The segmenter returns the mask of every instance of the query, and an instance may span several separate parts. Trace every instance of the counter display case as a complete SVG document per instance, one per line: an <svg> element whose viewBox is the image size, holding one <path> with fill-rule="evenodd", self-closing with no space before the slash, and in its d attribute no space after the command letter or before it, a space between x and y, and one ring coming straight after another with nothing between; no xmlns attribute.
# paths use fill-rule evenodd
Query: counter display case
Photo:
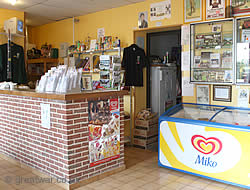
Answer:
<svg viewBox="0 0 250 190"><path fill-rule="evenodd" d="M250 151L250 109L220 106L182 103L172 108L167 112L164 113L159 119L159 158L158 162L159 166L168 168L199 176L226 183L250 189L250 167L249 163Z"/></svg>
<svg viewBox="0 0 250 190"><path fill-rule="evenodd" d="M208 83L212 84L217 83L233 83L234 79L234 30L234 19L225 19L223 20L219 20L208 22L195 23L190 25L191 29L191 42L190 46L191 58L191 75L191 82L202 83Z"/></svg>
<svg viewBox="0 0 250 190"><path fill-rule="evenodd" d="M236 30L237 31L236 38L237 45L236 48L236 82L239 84L249 84L250 82L250 70L249 59L250 59L249 55L250 51L249 52L250 34L250 17L243 17L245 18L241 18L237 19Z"/></svg>

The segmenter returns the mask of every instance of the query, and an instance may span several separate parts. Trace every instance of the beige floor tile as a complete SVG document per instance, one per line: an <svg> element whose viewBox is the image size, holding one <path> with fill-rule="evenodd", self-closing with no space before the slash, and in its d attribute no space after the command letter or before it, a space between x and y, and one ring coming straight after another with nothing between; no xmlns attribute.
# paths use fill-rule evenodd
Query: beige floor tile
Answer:
<svg viewBox="0 0 250 190"><path fill-rule="evenodd" d="M186 186L181 189L182 190L199 190L201 189L190 186Z"/></svg>
<svg viewBox="0 0 250 190"><path fill-rule="evenodd" d="M114 181L111 181L107 183L106 184L114 188L114 189L118 189L117 188L122 186L123 185L125 184L121 182L116 180L112 180Z"/></svg>
<svg viewBox="0 0 250 190"><path fill-rule="evenodd" d="M14 190L15 188L11 186L11 185L4 182L0 180L0 189L3 190Z"/></svg>
<svg viewBox="0 0 250 190"><path fill-rule="evenodd" d="M197 180L193 182L188 185L199 189L204 189L207 185L208 187L208 183L202 182L204 181Z"/></svg>
<svg viewBox="0 0 250 190"><path fill-rule="evenodd" d="M217 186L223 188L225 188L229 185L224 183L213 181L212 180L211 185Z"/></svg>
<svg viewBox="0 0 250 190"><path fill-rule="evenodd" d="M55 185L51 185L51 186L45 189L42 190L66 190L61 187Z"/></svg>
<svg viewBox="0 0 250 190"><path fill-rule="evenodd" d="M148 183L148 181L140 179L135 179L137 180L134 180L128 183L130 185L134 186L135 187L139 187L144 185Z"/></svg>
<svg viewBox="0 0 250 190"><path fill-rule="evenodd" d="M224 189L229 190L245 190L245 189L240 187L229 185Z"/></svg>
<svg viewBox="0 0 250 190"><path fill-rule="evenodd" d="M166 185L166 187L168 187L170 189L179 190L185 187L185 185L177 182L172 182Z"/></svg>
<svg viewBox="0 0 250 190"><path fill-rule="evenodd" d="M221 190L225 189L225 187L221 187L211 184L210 184L203 189L205 190Z"/></svg>
<svg viewBox="0 0 250 190"><path fill-rule="evenodd" d="M141 189L137 187L130 184L123 184L122 186L118 187L116 187L120 190L136 190Z"/></svg>
<svg viewBox="0 0 250 190"><path fill-rule="evenodd" d="M116 178L117 180L123 183L127 183L131 181L135 180L135 178L125 175L119 178Z"/></svg>
<svg viewBox="0 0 250 190"><path fill-rule="evenodd" d="M164 186L162 186L158 184L152 183L148 183L140 187L140 189L147 190L158 190Z"/></svg>
<svg viewBox="0 0 250 190"><path fill-rule="evenodd" d="M189 178L186 176L182 176L184 177L179 177L176 181L176 182L181 183L185 185L188 185L198 179L196 178Z"/></svg>
<svg viewBox="0 0 250 190"><path fill-rule="evenodd" d="M112 190L115 188L111 186L106 184L102 184L96 187L91 188L94 190Z"/></svg>

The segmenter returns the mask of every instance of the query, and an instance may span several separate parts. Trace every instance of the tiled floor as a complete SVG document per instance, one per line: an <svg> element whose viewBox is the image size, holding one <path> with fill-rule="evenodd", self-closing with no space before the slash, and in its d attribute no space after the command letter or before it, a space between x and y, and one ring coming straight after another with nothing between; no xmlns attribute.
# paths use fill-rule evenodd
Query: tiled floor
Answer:
<svg viewBox="0 0 250 190"><path fill-rule="evenodd" d="M122 172L108 177L96 182L87 185L77 189L78 190L139 190L201 190L242 190L242 188L238 188L233 186L208 180L198 177L193 176L159 167L157 165L157 153L146 151L140 149L132 148L126 148L125 150L126 164L128 168ZM23 178L34 177L38 177L37 175L31 174L26 170L18 167L4 160L0 159L0 190L63 190L63 189L53 184L43 183L32 185L28 183L22 183L21 185L17 185L15 180L18 179L16 176L22 176Z"/></svg>

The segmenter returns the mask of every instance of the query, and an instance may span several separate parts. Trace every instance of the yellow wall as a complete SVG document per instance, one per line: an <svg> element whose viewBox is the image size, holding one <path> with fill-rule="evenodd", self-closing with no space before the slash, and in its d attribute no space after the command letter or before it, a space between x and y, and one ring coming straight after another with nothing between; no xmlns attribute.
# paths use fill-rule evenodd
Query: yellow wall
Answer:
<svg viewBox="0 0 250 190"><path fill-rule="evenodd" d="M4 28L3 30L4 25L4 21L14 17L16 17L24 21L24 12L12 10L4 9L0 8L0 32L4 32ZM23 46L24 44L24 38L17 37L13 37L13 40L14 42ZM7 43L7 36L1 35L0 36L0 44L5 43Z"/></svg>
<svg viewBox="0 0 250 190"><path fill-rule="evenodd" d="M122 47L125 47L133 43L133 30L137 27L138 21L138 16L139 12L150 11L150 4L155 2L159 2L163 0L147 0L144 2L138 3L126 6L111 9L83 16L76 17L80 19L80 22L75 24L75 40L86 40L87 36L89 36L93 39L95 39L97 35L97 29L105 27L105 35L109 35L116 36L120 38ZM51 43L55 47L59 47L60 42L67 42L72 43L73 39L72 24L72 19L65 20L36 27L32 27L32 36L33 40L32 43L34 43L39 47L46 42ZM172 17L169 19L165 19L161 21L162 25L169 26L167 25L183 24L183 0L172 0ZM149 20L149 27L155 27L157 21L151 22Z"/></svg>

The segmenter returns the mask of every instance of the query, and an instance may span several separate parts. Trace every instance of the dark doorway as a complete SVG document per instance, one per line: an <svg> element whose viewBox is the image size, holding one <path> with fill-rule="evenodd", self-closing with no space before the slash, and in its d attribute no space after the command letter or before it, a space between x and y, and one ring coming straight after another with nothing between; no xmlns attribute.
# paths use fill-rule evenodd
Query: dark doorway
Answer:
<svg viewBox="0 0 250 190"><path fill-rule="evenodd" d="M159 62L160 65L164 61L164 57L168 59L168 63L174 64L176 66L177 70L176 70L177 75L176 82L178 87L179 85L179 90L176 97L177 98L176 103L180 103L181 101L181 93L180 95L181 89L181 30L171 30L169 31L160 32L152 33L148 33L147 36L147 54L149 58L150 64L151 65L158 62ZM151 95L150 90L151 92L150 72L150 68L148 68L147 71L147 107L150 107L151 103Z"/></svg>

